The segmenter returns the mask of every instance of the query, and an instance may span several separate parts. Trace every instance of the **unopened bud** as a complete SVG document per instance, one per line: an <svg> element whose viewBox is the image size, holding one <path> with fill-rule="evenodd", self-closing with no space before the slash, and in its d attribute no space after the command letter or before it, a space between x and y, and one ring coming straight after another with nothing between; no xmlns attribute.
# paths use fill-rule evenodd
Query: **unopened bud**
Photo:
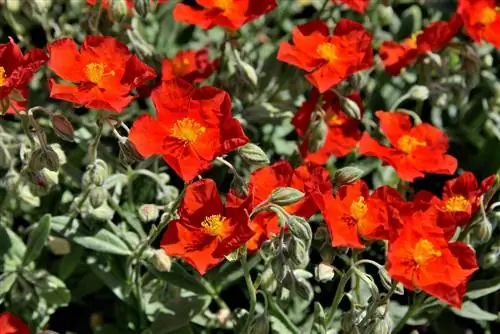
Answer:
<svg viewBox="0 0 500 334"><path fill-rule="evenodd" d="M138 14L142 17L146 17L146 16L150 10L150 0L134 0L134 7Z"/></svg>
<svg viewBox="0 0 500 334"><path fill-rule="evenodd" d="M394 12L392 8L393 7L382 5L381 4L377 6L376 11L377 13L382 26L387 25L394 21L393 20Z"/></svg>
<svg viewBox="0 0 500 334"><path fill-rule="evenodd" d="M338 187L339 186L352 183L356 181L362 177L364 172L360 169L356 167L347 166L337 170L335 173L333 180L333 184Z"/></svg>
<svg viewBox="0 0 500 334"><path fill-rule="evenodd" d="M51 118L52 124L52 126L56 135L62 139L68 141L73 141L74 139L74 129L71 123L66 117L62 115L58 115L54 114Z"/></svg>
<svg viewBox="0 0 500 334"><path fill-rule="evenodd" d="M271 260L271 268L275 278L280 285L283 281L288 271L289 271L287 266L285 262L285 259L279 253L276 257Z"/></svg>
<svg viewBox="0 0 500 334"><path fill-rule="evenodd" d="M101 206L105 203L108 198L108 194L107 190L102 187L98 186L97 186L91 190L89 194L89 201L91 205L93 208L97 208Z"/></svg>
<svg viewBox="0 0 500 334"><path fill-rule="evenodd" d="M293 204L299 201L304 197L304 193L294 188L288 187L282 187L274 190L269 198L269 202L280 206L284 206L288 205Z"/></svg>
<svg viewBox="0 0 500 334"><path fill-rule="evenodd" d="M175 187L170 185L166 185L163 189L162 193L158 196L158 203L161 204L166 205L173 202L178 198L179 194L179 190Z"/></svg>
<svg viewBox="0 0 500 334"><path fill-rule="evenodd" d="M489 253L488 253L483 257L481 262L482 266L480 266L484 269L488 269L493 267L497 265L498 261L498 254L495 252L491 252Z"/></svg>
<svg viewBox="0 0 500 334"><path fill-rule="evenodd" d="M310 283L307 281L303 279L297 279L295 283L295 291L299 297L300 297L308 301L312 300L312 299L314 295L313 289Z"/></svg>
<svg viewBox="0 0 500 334"><path fill-rule="evenodd" d="M268 165L270 161L268 157L264 151L258 146L252 143L249 143L238 149L238 152L242 159L248 164L252 166L261 166Z"/></svg>
<svg viewBox="0 0 500 334"><path fill-rule="evenodd" d="M269 320L266 313L264 313L259 315L253 319L248 332L250 334L260 334L269 333Z"/></svg>
<svg viewBox="0 0 500 334"><path fill-rule="evenodd" d="M12 161L12 157L9 151L5 145L0 141L0 169L8 169L10 166Z"/></svg>
<svg viewBox="0 0 500 334"><path fill-rule="evenodd" d="M315 322L321 324L323 327L325 324L326 318L324 310L322 306L319 302L314 302L314 316Z"/></svg>
<svg viewBox="0 0 500 334"><path fill-rule="evenodd" d="M51 147L43 147L45 148L40 148L33 151L28 164L30 169L35 172L46 168L52 171L58 171L59 167L59 160L57 155Z"/></svg>
<svg viewBox="0 0 500 334"><path fill-rule="evenodd" d="M321 118L312 122L310 126L310 135L308 139L308 152L314 153L321 149L324 145L326 141L328 130L328 126L323 118Z"/></svg>
<svg viewBox="0 0 500 334"><path fill-rule="evenodd" d="M429 95L429 90L426 86L420 85L416 85L412 87L408 93L411 98L418 101L424 101L428 99Z"/></svg>
<svg viewBox="0 0 500 334"><path fill-rule="evenodd" d="M314 274L316 280L323 283L326 282L331 281L335 276L335 274L334 267L327 263L323 262L321 263L315 267Z"/></svg>
<svg viewBox="0 0 500 334"><path fill-rule="evenodd" d="M62 148L60 144L56 143L57 144L51 144L50 147L57 155L57 156L59 160L59 165L61 166L67 163L67 158L65 153Z"/></svg>
<svg viewBox="0 0 500 334"><path fill-rule="evenodd" d="M49 240L48 246L52 253L56 255L65 255L70 253L71 249L69 242L65 239L59 237L51 236L47 239Z"/></svg>
<svg viewBox="0 0 500 334"><path fill-rule="evenodd" d="M384 318L382 319L376 319L373 323L367 327L366 333L379 334L388 334L391 332L391 328L388 319Z"/></svg>
<svg viewBox="0 0 500 334"><path fill-rule="evenodd" d="M119 148L120 150L119 155L119 159L122 163L127 164L142 160L143 159L139 152L137 150L135 146L131 141L127 140L125 141L119 141Z"/></svg>
<svg viewBox="0 0 500 334"><path fill-rule="evenodd" d="M116 22L120 22L126 17L128 13L128 9L127 2L126 0L110 0L109 8L110 6L109 14L111 19Z"/></svg>
<svg viewBox="0 0 500 334"><path fill-rule="evenodd" d="M298 216L290 216L288 220L288 225L289 229L292 234L293 235L305 242L306 244L310 244L310 243L312 239L312 231L310 226L307 221L303 218Z"/></svg>
<svg viewBox="0 0 500 334"><path fill-rule="evenodd" d="M88 187L92 185L101 186L104 182L108 175L108 168L106 163L102 159L97 159L93 164L88 166L86 171L83 176L82 181L84 188Z"/></svg>
<svg viewBox="0 0 500 334"><path fill-rule="evenodd" d="M484 217L481 222L480 222L474 227L473 232L473 237L475 241L479 244L484 244L490 240L492 235L492 229L493 231L492 225L488 218Z"/></svg>
<svg viewBox="0 0 500 334"><path fill-rule="evenodd" d="M172 263L170 257L164 252L166 251L162 249L158 249L154 251L153 260L154 265L157 270L161 272L170 272Z"/></svg>
<svg viewBox="0 0 500 334"><path fill-rule="evenodd" d="M298 267L304 267L308 264L309 260L308 248L307 250L306 245L301 239L292 238L290 244L290 260Z"/></svg>
<svg viewBox="0 0 500 334"><path fill-rule="evenodd" d="M20 11L21 9L22 2L18 0L5 0L5 3L6 9L12 13L16 13Z"/></svg>
<svg viewBox="0 0 500 334"><path fill-rule="evenodd" d="M144 223L155 221L158 219L159 215L159 210L157 205L153 204L144 204L143 206L142 204L138 210L138 213L140 220Z"/></svg>
<svg viewBox="0 0 500 334"><path fill-rule="evenodd" d="M40 192L39 195L43 194L50 189L55 185L59 183L58 172L54 172L47 169L48 168L44 168L37 172L33 172L28 169L23 171L23 175L29 180L31 185L33 185L32 190L35 190L35 192Z"/></svg>
<svg viewBox="0 0 500 334"><path fill-rule="evenodd" d="M361 120L361 111L359 106L356 102L349 98L345 97L340 97L341 107L344 113L348 116L357 120Z"/></svg>
<svg viewBox="0 0 500 334"><path fill-rule="evenodd" d="M105 202L104 204L97 208L93 209L89 212L90 217L98 221L107 221L112 219L114 215L114 210Z"/></svg>

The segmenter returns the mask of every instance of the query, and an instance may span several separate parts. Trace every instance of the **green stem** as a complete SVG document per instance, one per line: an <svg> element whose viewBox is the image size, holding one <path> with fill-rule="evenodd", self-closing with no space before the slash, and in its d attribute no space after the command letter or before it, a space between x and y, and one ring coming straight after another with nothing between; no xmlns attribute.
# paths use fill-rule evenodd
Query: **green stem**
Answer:
<svg viewBox="0 0 500 334"><path fill-rule="evenodd" d="M250 301L250 306L248 315L245 326L245 331L248 331L249 326L255 312L256 304L257 301L256 296L256 291L251 278L248 264L247 259L247 250L245 245L243 248L241 259L242 266L244 270L244 275Z"/></svg>
<svg viewBox="0 0 500 334"><path fill-rule="evenodd" d="M138 306L139 325L139 329L141 332L144 327L144 310L142 289L141 270L141 266L139 262L136 263L135 277L135 281L136 295Z"/></svg>
<svg viewBox="0 0 500 334"><path fill-rule="evenodd" d="M315 15L314 19L318 19L322 16L321 15L326 8L328 4L331 1L329 0L324 0L324 1L321 8L318 11Z"/></svg>
<svg viewBox="0 0 500 334"><path fill-rule="evenodd" d="M354 269L353 268L355 267L351 267L342 277L337 287L335 295L330 308L327 315L326 321L326 325L329 326L333 320L335 314L338 308L338 306L340 302L344 295L345 286L351 277Z"/></svg>
<svg viewBox="0 0 500 334"><path fill-rule="evenodd" d="M398 323L392 332L392 334L396 334L400 332L404 327L408 320L419 312L420 307L422 303L425 298L425 294L421 293L416 296L414 303L409 307L409 308L403 317Z"/></svg>
<svg viewBox="0 0 500 334"><path fill-rule="evenodd" d="M301 332L295 325L287 316L272 297L273 296L268 296L267 300L269 304L269 310L272 315L278 319L289 329L291 333L296 334L302 333Z"/></svg>

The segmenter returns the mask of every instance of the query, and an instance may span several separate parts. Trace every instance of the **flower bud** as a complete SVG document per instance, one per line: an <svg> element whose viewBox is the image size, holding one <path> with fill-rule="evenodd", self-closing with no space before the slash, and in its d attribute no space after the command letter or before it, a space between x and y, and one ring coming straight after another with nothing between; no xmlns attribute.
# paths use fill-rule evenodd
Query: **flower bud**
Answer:
<svg viewBox="0 0 500 334"><path fill-rule="evenodd" d="M391 331L391 327L390 320L386 318L378 319L377 319L370 324L366 330L366 333L377 334L389 334Z"/></svg>
<svg viewBox="0 0 500 334"><path fill-rule="evenodd" d="M39 148L32 152L28 165L32 172L36 172L46 168L52 171L57 171L59 168L59 160L57 155L55 151L50 147L43 148Z"/></svg>
<svg viewBox="0 0 500 334"><path fill-rule="evenodd" d="M89 196L89 201L90 203L93 208L97 208L104 204L108 198L108 194L107 190L102 187L98 186L96 186L90 191Z"/></svg>
<svg viewBox="0 0 500 334"><path fill-rule="evenodd" d="M337 187L345 184L349 184L354 182L361 178L362 177L364 172L360 169L356 167L348 166L337 170L333 178L333 184Z"/></svg>
<svg viewBox="0 0 500 334"><path fill-rule="evenodd" d="M429 90L426 86L420 85L416 85L412 87L408 93L411 98L418 101L424 101L428 99L429 95Z"/></svg>
<svg viewBox="0 0 500 334"><path fill-rule="evenodd" d="M253 66L242 60L237 50L233 50L233 53L236 59L237 68L239 73L240 73L243 80L245 82L251 87L256 88L258 85L258 76L256 71Z"/></svg>
<svg viewBox="0 0 500 334"><path fill-rule="evenodd" d="M308 150L312 153L314 153L321 149L324 145L327 137L328 130L328 126L324 119L320 118L310 124L310 135L308 139Z"/></svg>
<svg viewBox="0 0 500 334"><path fill-rule="evenodd" d="M473 232L473 237L475 241L479 244L484 244L490 240L492 235L492 229L493 231L492 225L488 218L484 217L481 222L480 222L474 227Z"/></svg>
<svg viewBox="0 0 500 334"><path fill-rule="evenodd" d="M271 265L272 271L277 282L280 284L282 283L288 271L289 271L287 266L285 262L285 260L281 254L279 254L271 260Z"/></svg>
<svg viewBox="0 0 500 334"><path fill-rule="evenodd" d="M58 255L65 255L70 253L71 249L69 242L66 239L58 237L53 236L49 236L48 240L49 242L48 244L49 248L53 254Z"/></svg>
<svg viewBox="0 0 500 334"><path fill-rule="evenodd" d="M102 159L97 159L93 164L88 166L86 171L83 176L82 181L83 187L86 188L92 185L101 186L104 182L108 175L108 168L106 163Z"/></svg>
<svg viewBox="0 0 500 334"><path fill-rule="evenodd" d="M159 195L158 193L158 203L164 205L166 205L173 202L178 198L179 194L179 190L175 187L170 185L167 185L163 187L163 189Z"/></svg>
<svg viewBox="0 0 500 334"><path fill-rule="evenodd" d="M105 202L104 204L97 208L91 209L87 213L88 216L93 219L97 221L107 221L112 219L114 215L114 210Z"/></svg>
<svg viewBox="0 0 500 334"><path fill-rule="evenodd" d="M47 169L48 168L43 168L42 170L37 172L33 172L27 169L23 170L23 174L29 181L32 186L31 188L34 193L38 195L46 194L46 191L50 190L53 186L59 183L58 172L54 172Z"/></svg>
<svg viewBox="0 0 500 334"><path fill-rule="evenodd" d="M498 254L495 252L490 252L483 256L481 263L482 265L480 266L484 269L488 269L496 266L498 262Z"/></svg>
<svg viewBox="0 0 500 334"><path fill-rule="evenodd" d="M21 9L22 2L18 0L5 0L5 3L6 9L12 13L16 13L20 11Z"/></svg>
<svg viewBox="0 0 500 334"><path fill-rule="evenodd" d="M231 189L235 192L238 197L245 198L247 197L249 193L248 189L248 185L245 179L244 179L238 175L234 175L234 176L231 182L230 189Z"/></svg>
<svg viewBox="0 0 500 334"><path fill-rule="evenodd" d="M138 214L140 219L143 223L152 222L157 220L159 216L159 211L158 207L154 204L145 204L140 206L138 210Z"/></svg>
<svg viewBox="0 0 500 334"><path fill-rule="evenodd" d="M307 221L303 218L298 216L290 216L288 220L288 225L289 229L292 234L293 235L306 243L306 245L310 244L310 243L312 239L312 231L310 226Z"/></svg>
<svg viewBox="0 0 500 334"><path fill-rule="evenodd" d="M12 161L12 157L9 151L4 144L0 141L0 169L8 169L10 166Z"/></svg>
<svg viewBox="0 0 500 334"><path fill-rule="evenodd" d="M134 0L134 7L138 14L142 17L146 17L146 16L150 10L150 0Z"/></svg>
<svg viewBox="0 0 500 334"><path fill-rule="evenodd" d="M357 120L361 120L361 111L359 106L356 102L349 98L345 97L341 97L340 99L341 103L341 107L344 113L348 116Z"/></svg>
<svg viewBox="0 0 500 334"><path fill-rule="evenodd" d="M119 159L122 163L127 164L142 160L143 158L137 150L132 142L127 139L126 141L119 141L118 145L120 150L119 155Z"/></svg>
<svg viewBox="0 0 500 334"><path fill-rule="evenodd" d="M67 163L67 158L65 153L62 148L60 144L56 143L57 144L51 144L50 147L57 155L57 156L59 160L59 165L61 166Z"/></svg>
<svg viewBox="0 0 500 334"><path fill-rule="evenodd" d="M120 22L124 20L127 16L128 12L127 0L110 0L109 7L110 8L109 13L111 20L115 22Z"/></svg>
<svg viewBox="0 0 500 334"><path fill-rule="evenodd" d="M70 142L74 140L74 129L71 123L66 117L62 115L57 115L55 114L51 116L52 126L56 135L62 139Z"/></svg>
<svg viewBox="0 0 500 334"><path fill-rule="evenodd" d="M295 282L295 291L297 295L305 300L309 301L313 299L314 293L313 289L310 283L304 279L297 279Z"/></svg>
<svg viewBox="0 0 500 334"><path fill-rule="evenodd" d="M309 257L308 250L306 247L305 243L301 240L300 239L292 238L290 241L290 260L298 267L305 267L309 261Z"/></svg>
<svg viewBox="0 0 500 334"><path fill-rule="evenodd" d="M163 249L158 249L154 251L153 259L153 263L156 269L161 272L170 272L171 268L172 262L170 258L165 252Z"/></svg>
<svg viewBox="0 0 500 334"><path fill-rule="evenodd" d="M281 187L274 190L269 198L269 202L280 206L284 206L288 205L293 204L299 201L304 197L304 193L294 188L288 187Z"/></svg>
<svg viewBox="0 0 500 334"><path fill-rule="evenodd" d="M315 267L314 272L315 279L320 282L324 283L332 280L335 276L334 267L327 263L323 262L321 263Z"/></svg>
<svg viewBox="0 0 500 334"><path fill-rule="evenodd" d="M258 146L252 143L249 143L241 147L237 150L242 159L248 164L252 166L261 166L268 165L270 162L268 157L264 151Z"/></svg>
<svg viewBox="0 0 500 334"><path fill-rule="evenodd" d="M388 25L392 23L393 21L394 12L392 8L393 7L383 5L378 5L376 9L378 16L382 26Z"/></svg>
<svg viewBox="0 0 500 334"><path fill-rule="evenodd" d="M266 313L264 313L259 315L253 319L248 332L250 334L260 334L269 333L269 320Z"/></svg>
<svg viewBox="0 0 500 334"><path fill-rule="evenodd" d="M324 310L322 306L319 302L314 302L314 315L315 323L318 323L322 325L323 328L326 325L325 320L326 322L326 318Z"/></svg>

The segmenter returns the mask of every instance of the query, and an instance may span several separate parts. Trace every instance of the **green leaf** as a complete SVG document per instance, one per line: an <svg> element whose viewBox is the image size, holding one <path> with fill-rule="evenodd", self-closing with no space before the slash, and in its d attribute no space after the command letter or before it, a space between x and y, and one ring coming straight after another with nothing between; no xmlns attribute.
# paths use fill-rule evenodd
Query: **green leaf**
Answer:
<svg viewBox="0 0 500 334"><path fill-rule="evenodd" d="M10 272L12 273L5 273L0 276L0 305L2 302L4 297L10 290L16 280L17 276L18 275L14 272Z"/></svg>
<svg viewBox="0 0 500 334"><path fill-rule="evenodd" d="M70 253L65 255L59 262L58 275L62 280L66 280L74 271L80 264L81 259L84 253L84 248L77 245L74 245L71 249Z"/></svg>
<svg viewBox="0 0 500 334"><path fill-rule="evenodd" d="M46 213L41 219L36 228L31 232L30 237L28 241L27 247L22 261L23 265L27 265L36 259L39 255L49 235L51 223L51 216Z"/></svg>
<svg viewBox="0 0 500 334"><path fill-rule="evenodd" d="M173 262L171 268L170 272L161 272L157 270L154 266L148 264L147 267L150 272L158 278L172 284L176 286L195 293L200 295L204 295L208 294L208 291L200 280L200 278L197 278L187 272L179 263Z"/></svg>
<svg viewBox="0 0 500 334"><path fill-rule="evenodd" d="M469 283L468 287L468 291L465 296L471 299L476 299L488 295L497 291L500 289L500 277L499 277L488 280L479 280Z"/></svg>
<svg viewBox="0 0 500 334"><path fill-rule="evenodd" d="M494 321L498 319L498 315L486 311L482 309L473 302L471 301L465 301L463 304L461 309L451 308L452 312L461 317L475 320Z"/></svg>
<svg viewBox="0 0 500 334"><path fill-rule="evenodd" d="M74 237L73 240L76 243L82 246L96 251L120 255L131 255L132 253L125 243L118 237L107 230L101 228L94 236Z"/></svg>
<svg viewBox="0 0 500 334"><path fill-rule="evenodd" d="M44 270L40 270L35 272L30 272L26 271L22 273L22 277L28 281L28 282L32 283L37 293L40 298L44 299L47 304L53 306L63 306L68 305L71 299L71 293L66 287L65 283L57 277L51 274Z"/></svg>
<svg viewBox="0 0 500 334"><path fill-rule="evenodd" d="M125 289L125 277L120 277L116 270L112 270L117 267L113 267L113 264L105 265L95 262L95 259L90 259L88 264L94 274L121 300L127 302L126 296Z"/></svg>

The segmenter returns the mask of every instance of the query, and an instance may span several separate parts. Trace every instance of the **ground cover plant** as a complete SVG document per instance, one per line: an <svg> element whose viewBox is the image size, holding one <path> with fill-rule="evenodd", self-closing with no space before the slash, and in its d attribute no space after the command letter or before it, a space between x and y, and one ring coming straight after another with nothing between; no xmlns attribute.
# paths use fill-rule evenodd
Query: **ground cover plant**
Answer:
<svg viewBox="0 0 500 334"><path fill-rule="evenodd" d="M500 11L495 0L384 0L0 0L0 333L360 333L499 333L500 249L498 224L500 220L500 85L499 81Z"/></svg>

